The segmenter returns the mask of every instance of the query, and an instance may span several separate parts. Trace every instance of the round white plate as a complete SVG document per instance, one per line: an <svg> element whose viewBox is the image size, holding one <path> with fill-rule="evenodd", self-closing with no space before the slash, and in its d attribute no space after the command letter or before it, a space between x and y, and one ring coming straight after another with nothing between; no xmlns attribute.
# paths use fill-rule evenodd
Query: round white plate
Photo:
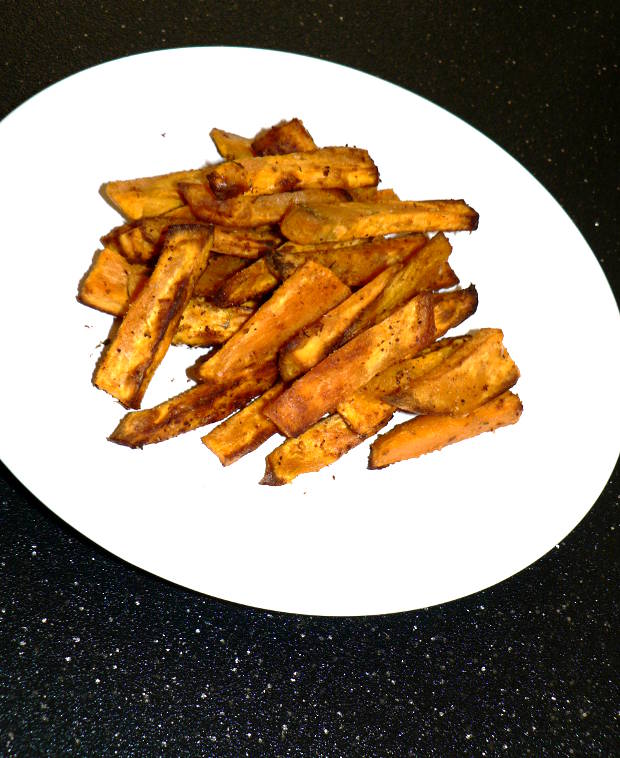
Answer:
<svg viewBox="0 0 620 758"><path fill-rule="evenodd" d="M534 562L571 531L593 505L611 473L618 454L620 317L606 278L578 230L545 189L507 153L462 121L414 94L379 79L331 63L278 52L233 48L186 48L133 56L86 70L47 89L18 108L0 124L3 230L0 320L2 350L0 452L9 469L47 506L86 536L127 561L181 585L231 601L288 612L349 615L404 611L455 599L490 586ZM258 486L273 441L227 469L199 442L204 429L138 451L105 441L124 412L119 404L91 384L92 371L112 319L76 302L77 285L104 233L121 220L97 193L102 182L195 167L218 158L208 134L214 126L246 135L293 115L302 118L318 144L366 146L381 170L382 186L394 188L403 199L464 198L481 213L477 233L453 235L453 265L463 284L476 283L480 299L479 311L460 331L479 326L500 327L523 376L516 387L526 409L518 424L381 471L366 470L368 442L324 471L279 488ZM144 398L146 408L188 387L184 369L198 357L195 350L171 348Z"/></svg>

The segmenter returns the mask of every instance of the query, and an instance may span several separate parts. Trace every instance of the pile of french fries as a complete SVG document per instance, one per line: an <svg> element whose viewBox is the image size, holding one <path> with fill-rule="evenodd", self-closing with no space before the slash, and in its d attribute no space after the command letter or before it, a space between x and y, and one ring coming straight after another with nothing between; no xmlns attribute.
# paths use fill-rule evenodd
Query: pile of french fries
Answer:
<svg viewBox="0 0 620 758"><path fill-rule="evenodd" d="M520 373L503 344L503 333L497 328L479 329L457 336L443 337L475 312L479 298L473 285L463 289L448 260L453 248L445 233L476 230L479 215L462 200L401 201L392 189L378 189L379 171L366 150L350 147L318 147L300 120L292 118L247 139L215 128L210 134L223 161L198 169L102 185L102 194L126 221L102 237L102 246L79 285L79 301L117 317L94 372L93 383L130 409L108 439L135 448L218 422L201 440L227 466L278 434L286 438L267 457L263 484L279 485L326 466L387 426L397 409L413 416L375 438L370 445L369 469L381 468L518 421L522 402L510 391ZM187 369L196 385L152 408L139 410L146 387L171 344L212 348Z"/></svg>

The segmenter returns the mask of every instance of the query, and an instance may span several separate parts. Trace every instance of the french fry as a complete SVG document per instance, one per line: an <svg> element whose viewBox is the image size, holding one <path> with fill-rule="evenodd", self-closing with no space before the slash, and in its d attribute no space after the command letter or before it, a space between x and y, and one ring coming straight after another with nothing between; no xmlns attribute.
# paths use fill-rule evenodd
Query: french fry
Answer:
<svg viewBox="0 0 620 758"><path fill-rule="evenodd" d="M96 386L117 398L125 407L134 408L138 407L155 370L163 358L171 342L193 290L195 282L206 262L212 239L211 229L180 226L169 227L164 245L165 249L148 281L135 299L131 301L117 332L102 355L95 371L93 381Z"/></svg>
<svg viewBox="0 0 620 758"><path fill-rule="evenodd" d="M361 202L397 202L400 200L394 190L389 188L379 189L376 187L362 187L349 189L348 192L352 201Z"/></svg>
<svg viewBox="0 0 620 758"><path fill-rule="evenodd" d="M428 242L424 234L410 234L397 237L384 238L380 237L363 241L356 240L338 243L327 243L319 245L299 245L287 242L268 255L270 267L284 279L291 275L300 266L308 260L312 260L331 269L344 283L351 287L357 287L365 284L382 271L392 265L404 261Z"/></svg>
<svg viewBox="0 0 620 758"><path fill-rule="evenodd" d="M244 228L225 227L214 225L214 241L213 250L218 253L254 259L274 249L282 242L282 238L276 230L269 226L248 229Z"/></svg>
<svg viewBox="0 0 620 758"><path fill-rule="evenodd" d="M347 192L337 189L311 189L260 196L240 196L225 200L217 200L208 185L199 183L179 183L179 192L196 217L217 225L250 228L279 223L283 216L292 206L301 203L322 202L320 203L342 202L347 200Z"/></svg>
<svg viewBox="0 0 620 758"><path fill-rule="evenodd" d="M172 345L186 345L194 347L206 347L222 344L238 331L254 312L254 308L246 306L240 306L220 307L203 297L195 296L190 299L184 310L179 324L172 340Z"/></svg>
<svg viewBox="0 0 620 758"><path fill-rule="evenodd" d="M234 380L235 375L272 357L288 339L307 324L311 323L332 307L342 301L350 294L350 290L328 269L313 262L309 262L281 285L244 325L215 355L189 369L188 374L199 381L212 380L221 382Z"/></svg>
<svg viewBox="0 0 620 758"><path fill-rule="evenodd" d="M183 205L183 200L179 194L178 188L179 182L202 182L206 169L196 169L193 170L173 172L168 174L127 180L111 181L102 185L100 192L105 199L128 220L134 220L147 216L158 216Z"/></svg>
<svg viewBox="0 0 620 758"><path fill-rule="evenodd" d="M376 374L393 363L415 354L425 348L434 338L432 296L427 292L414 298L377 325L370 328L333 352L306 374L299 378L278 398L266 407L264 412L287 437L297 436L314 424L325 414L334 411L339 403L343 401L364 385Z"/></svg>
<svg viewBox="0 0 620 758"><path fill-rule="evenodd" d="M291 208L281 221L281 231L286 238L299 244L317 244L329 241L337 241L406 232L472 231L477 228L478 214L462 200L435 200L431 201L405 201L390 203L372 203L352 202L332 205L312 204Z"/></svg>
<svg viewBox="0 0 620 758"><path fill-rule="evenodd" d="M363 436L354 433L338 415L335 414L322 419L298 436L287 439L266 457L266 468L261 484L270 485L282 485L288 483L301 474L317 471L332 463L364 440Z"/></svg>
<svg viewBox="0 0 620 758"><path fill-rule="evenodd" d="M152 408L127 413L108 439L113 442L135 448L169 439L181 434L220 420L246 405L249 401L269 388L277 379L277 367L274 359L237 376L234 384L210 382L197 385L174 397Z"/></svg>
<svg viewBox="0 0 620 758"><path fill-rule="evenodd" d="M147 266L129 263L122 255L113 248L106 247L96 253L90 268L79 283L77 299L84 304L115 316L124 314L131 299L144 285L148 280L151 272Z"/></svg>
<svg viewBox="0 0 620 758"><path fill-rule="evenodd" d="M300 119L295 118L288 121L281 122L259 133L251 143L251 148L254 155L258 156L273 155L317 150L317 146Z"/></svg>
<svg viewBox="0 0 620 758"><path fill-rule="evenodd" d="M435 322L435 335L436 339L443 336L448 330L458 325L476 312L478 305L478 294L474 284L465 289L458 288L450 291L433 293L433 307Z"/></svg>
<svg viewBox="0 0 620 758"><path fill-rule="evenodd" d="M462 416L438 415L421 415L396 426L376 439L371 445L368 465L369 469L379 469L396 462L413 458L438 450L446 446L517 422L522 413L523 407L519 397L511 392L507 391Z"/></svg>
<svg viewBox="0 0 620 758"><path fill-rule="evenodd" d="M225 281L233 275L247 266L249 262L247 259L237 256L217 254L212 252L203 271L195 285L194 294L210 298L221 288Z"/></svg>
<svg viewBox="0 0 620 758"><path fill-rule="evenodd" d="M342 189L377 185L379 177L376 166L366 151L358 148L334 147L317 149L313 151L251 157L216 165L207 170L206 178L215 197L221 201L241 195L264 195L311 188Z"/></svg>
<svg viewBox="0 0 620 758"><path fill-rule="evenodd" d="M243 456L256 449L274 434L277 433L277 428L262 412L265 405L278 396L283 391L285 384L278 382L259 397L242 409L222 422L201 438L203 443L208 448L218 457L223 466L228 466Z"/></svg>
<svg viewBox="0 0 620 758"><path fill-rule="evenodd" d="M214 296L214 303L223 306L230 306L237 305L260 298L275 289L279 283L279 279L272 274L264 258L260 258L250 265L242 269L227 279Z"/></svg>
<svg viewBox="0 0 620 758"><path fill-rule="evenodd" d="M422 414L438 414L461 415L469 412L483 403L507 390L515 384L519 377L519 370L503 344L502 330L485 328L473 331L437 365L419 377L403 374L395 388L383 395L383 399L402 410Z"/></svg>
<svg viewBox="0 0 620 758"><path fill-rule="evenodd" d="M210 131L210 135L220 155L226 160L237 160L253 156L252 143L252 139L248 138L216 128L214 128Z"/></svg>

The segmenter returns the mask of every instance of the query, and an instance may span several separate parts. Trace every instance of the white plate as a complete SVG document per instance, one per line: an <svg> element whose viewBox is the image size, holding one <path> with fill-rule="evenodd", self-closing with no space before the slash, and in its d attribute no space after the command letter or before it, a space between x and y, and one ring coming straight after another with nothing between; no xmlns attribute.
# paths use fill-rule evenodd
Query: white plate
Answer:
<svg viewBox="0 0 620 758"><path fill-rule="evenodd" d="M392 84L335 64L284 53L236 48L188 48L137 55L89 69L56 84L22 105L1 124L3 247L0 306L2 347L0 454L8 466L31 491L64 520L113 553L161 577L220 598L274 610L335 615L377 614L418 608L465 596L507 578L544 554L573 529L592 506L609 477L618 455L620 318L610 288L589 248L566 214L538 182L498 146L449 113ZM92 370L112 319L76 303L76 287L103 233L120 221L97 193L103 180L148 175L197 166L218 157L207 134L213 125L247 135L292 115L302 118L319 145L353 144L367 147L380 168L383 186L394 187L403 199L464 198L481 213L478 232L453 236L453 265L465 285L473 280L479 290L480 309L465 327L498 326L523 375L517 386L526 411L518 424L418 459L375 472L366 470L367 443L324 471L279 488L258 486L272 442L226 470L199 441L204 429L137 452L105 441L124 411L120 405L91 385ZM181 347L170 351L145 397L145 408L187 387L184 371L197 354Z"/></svg>

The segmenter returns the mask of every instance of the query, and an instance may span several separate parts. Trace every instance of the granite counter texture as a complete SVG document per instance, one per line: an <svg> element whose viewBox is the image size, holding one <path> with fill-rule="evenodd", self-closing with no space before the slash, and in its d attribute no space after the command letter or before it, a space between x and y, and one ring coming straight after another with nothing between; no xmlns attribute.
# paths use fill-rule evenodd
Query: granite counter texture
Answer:
<svg viewBox="0 0 620 758"><path fill-rule="evenodd" d="M541 560L507 581L468 598L432 608L387 616L347 619L294 616L241 607L187 591L135 569L92 544L56 518L3 469L0 493L0 756L552 756L611 756L619 754L617 653L619 476L617 467L597 503L572 533ZM611 3L436 3L219 3L190 1L164 4L133 2L54 3L10 2L3 7L1 108L3 115L45 87L80 69L128 54L184 45L244 45L303 53L349 65L393 81L445 107L485 133L526 166L560 202L585 237L618 294L619 161L617 142L618 64L617 13Z"/></svg>

